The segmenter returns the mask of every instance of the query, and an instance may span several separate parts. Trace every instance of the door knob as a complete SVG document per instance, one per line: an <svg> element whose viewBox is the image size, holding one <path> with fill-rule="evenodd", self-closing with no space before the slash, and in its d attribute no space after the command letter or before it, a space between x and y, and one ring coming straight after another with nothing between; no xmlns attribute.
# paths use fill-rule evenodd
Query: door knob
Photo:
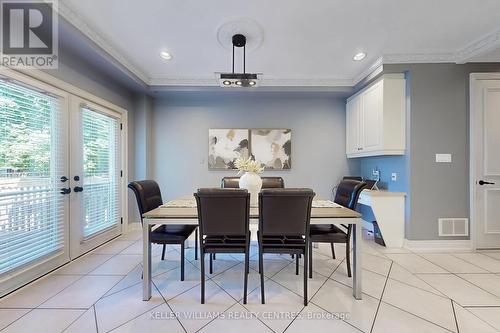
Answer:
<svg viewBox="0 0 500 333"><path fill-rule="evenodd" d="M74 187L74 192L82 192L83 191L83 187L77 186Z"/></svg>
<svg viewBox="0 0 500 333"><path fill-rule="evenodd" d="M495 185L495 184L494 182L490 182L481 180L479 180L478 184L481 185Z"/></svg>
<svg viewBox="0 0 500 333"><path fill-rule="evenodd" d="M61 188L60 193L66 195L66 194L70 194L71 192L71 188Z"/></svg>
<svg viewBox="0 0 500 333"><path fill-rule="evenodd" d="M61 182L65 182L69 180L66 176L62 176L60 179Z"/></svg>

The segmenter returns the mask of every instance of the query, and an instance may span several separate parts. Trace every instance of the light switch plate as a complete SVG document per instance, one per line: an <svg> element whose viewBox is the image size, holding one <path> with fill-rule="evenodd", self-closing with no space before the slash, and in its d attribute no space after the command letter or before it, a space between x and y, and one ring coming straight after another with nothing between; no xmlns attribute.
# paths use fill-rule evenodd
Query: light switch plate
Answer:
<svg viewBox="0 0 500 333"><path fill-rule="evenodd" d="M391 180L393 181L397 181L397 173L392 173L391 176Z"/></svg>
<svg viewBox="0 0 500 333"><path fill-rule="evenodd" d="M445 154L439 153L441 154L436 154L435 157L437 163L451 163L452 161L452 155L450 154Z"/></svg>

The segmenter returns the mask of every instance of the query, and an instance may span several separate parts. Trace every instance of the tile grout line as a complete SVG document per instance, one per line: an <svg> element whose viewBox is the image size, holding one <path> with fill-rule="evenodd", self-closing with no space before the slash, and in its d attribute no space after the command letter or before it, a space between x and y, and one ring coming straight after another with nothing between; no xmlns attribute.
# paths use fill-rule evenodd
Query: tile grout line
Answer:
<svg viewBox="0 0 500 333"><path fill-rule="evenodd" d="M454 318L457 331L457 333L460 333L460 329L458 324L458 320L457 318L455 309L453 300L450 299L451 304Z"/></svg>
<svg viewBox="0 0 500 333"><path fill-rule="evenodd" d="M315 305L312 301L312 300L315 296L327 282L330 278L337 270L344 261L345 263L345 257L344 259L340 261L340 262L325 280L318 289L310 298L307 303L311 303ZM290 322L282 333L284 333L295 321L305 309L306 308L304 305L303 307L296 317ZM305 270L304 274L308 274L308 268L305 268ZM319 274L324 277L326 276L320 273L316 272L314 273ZM283 287L285 288L291 291L291 290L284 286ZM277 282L272 280L280 285L282 285ZM308 278L309 280L309 275ZM309 282L308 285L309 287Z"/></svg>
<svg viewBox="0 0 500 333"><path fill-rule="evenodd" d="M482 273L483 274L490 273L494 273L486 269L468 261L456 256L456 254L452 252L448 252L450 253L436 253L439 254L446 254L450 255L456 259L460 260L477 268L486 271L486 273ZM416 252L415 254L421 258L436 266L437 266L448 272L452 274L456 274L455 273L450 271L444 267L439 264L435 263L428 259L423 256L426 253L420 253ZM437 274L446 274L444 273L434 273ZM459 274L468 274L466 273L456 273ZM431 254L433 253L429 253L427 254ZM481 273L477 273L480 274L482 274Z"/></svg>
<svg viewBox="0 0 500 333"><path fill-rule="evenodd" d="M389 269L383 289L381 294L380 297L372 324L371 326L370 333L373 332L373 331L377 317L384 294L389 278L390 273L392 269L393 261L391 261L391 265L390 265Z"/></svg>
<svg viewBox="0 0 500 333"><path fill-rule="evenodd" d="M107 331L108 332L110 332L132 321L147 313L147 312L152 310L163 305L164 304L166 304L166 302L157 305L133 317L114 327ZM154 283L151 283L158 292L164 301L164 299L163 297ZM96 318L96 326L97 324L97 316Z"/></svg>
<svg viewBox="0 0 500 333"><path fill-rule="evenodd" d="M188 333L186 329L180 320L174 312L172 308L165 298L156 284L155 285L153 281L152 280L152 284L154 284L156 289L157 289L159 293L163 299L165 303L171 312L174 313L176 319L179 324L184 331L186 333ZM149 310L150 311L153 309Z"/></svg>
<svg viewBox="0 0 500 333"><path fill-rule="evenodd" d="M495 327L494 327L488 322L484 320L478 316L474 313L468 310L468 308L461 306L463 309L469 313L482 322L487 325L491 327L492 329L497 330L499 330ZM452 301L453 305L455 302ZM457 304L458 306L458 303Z"/></svg>
<svg viewBox="0 0 500 333"><path fill-rule="evenodd" d="M96 332L97 333L99 333L99 327L98 323L96 310L95 305L93 307L92 305L94 317Z"/></svg>
<svg viewBox="0 0 500 333"><path fill-rule="evenodd" d="M401 311L411 315L429 323L433 324L433 325L441 328L449 332L451 332L456 333L447 328L428 319L424 318L420 316L393 304L387 302L382 300L381 303L383 303L395 308Z"/></svg>

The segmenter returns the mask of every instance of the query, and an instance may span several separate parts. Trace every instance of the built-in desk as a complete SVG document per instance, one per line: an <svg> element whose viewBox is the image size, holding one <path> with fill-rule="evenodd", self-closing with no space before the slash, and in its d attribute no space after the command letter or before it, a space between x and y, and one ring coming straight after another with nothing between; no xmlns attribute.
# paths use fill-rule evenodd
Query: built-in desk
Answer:
<svg viewBox="0 0 500 333"><path fill-rule="evenodd" d="M363 190L358 200L358 203L371 207L376 220L379 227L385 243L387 247L403 247L404 239L405 215L405 198L406 194L402 192L395 192L372 190Z"/></svg>

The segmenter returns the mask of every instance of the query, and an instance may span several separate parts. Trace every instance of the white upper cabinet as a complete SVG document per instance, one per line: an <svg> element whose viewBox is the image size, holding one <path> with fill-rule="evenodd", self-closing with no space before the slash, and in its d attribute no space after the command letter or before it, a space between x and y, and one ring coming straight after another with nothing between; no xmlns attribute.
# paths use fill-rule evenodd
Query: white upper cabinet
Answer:
<svg viewBox="0 0 500 333"><path fill-rule="evenodd" d="M403 74L386 74L374 83L347 99L346 114L346 153L348 158L385 155L404 155L406 147L405 132L405 103L405 79Z"/></svg>

